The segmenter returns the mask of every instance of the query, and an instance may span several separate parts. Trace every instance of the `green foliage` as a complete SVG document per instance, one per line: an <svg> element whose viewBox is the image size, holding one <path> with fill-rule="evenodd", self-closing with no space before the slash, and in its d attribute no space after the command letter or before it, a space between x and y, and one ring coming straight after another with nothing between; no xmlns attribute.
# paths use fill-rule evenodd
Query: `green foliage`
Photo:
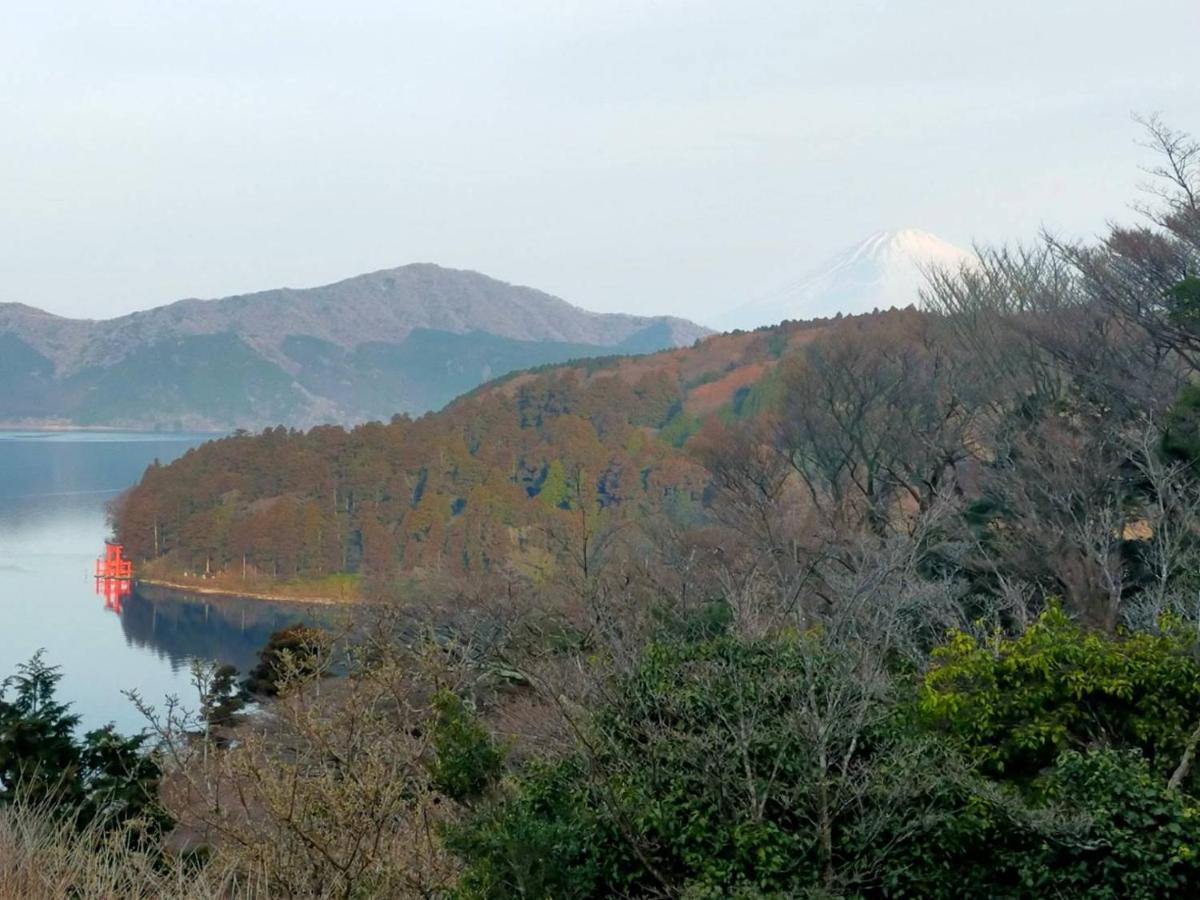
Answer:
<svg viewBox="0 0 1200 900"><path fill-rule="evenodd" d="M570 508L570 487L562 461L554 458L549 464L537 495L542 502L549 508Z"/></svg>
<svg viewBox="0 0 1200 900"><path fill-rule="evenodd" d="M750 641L730 638L652 644L638 669L622 682L614 702L596 716L597 763L604 774L598 807L611 817L611 830L639 835L640 855L624 867L633 893L652 890L660 877L693 893L750 883L763 892L787 892L820 882L811 788L819 763L801 727L809 689L821 691L812 681L814 656L822 654L818 640L807 638Z"/></svg>
<svg viewBox="0 0 1200 900"><path fill-rule="evenodd" d="M1168 291L1169 318L1174 325L1195 332L1200 330L1200 277L1190 276L1185 278Z"/></svg>
<svg viewBox="0 0 1200 900"><path fill-rule="evenodd" d="M212 727L227 726L235 723L238 713L245 707L245 692L238 683L238 669L231 665L226 664L215 667L202 693L200 703L200 716Z"/></svg>
<svg viewBox="0 0 1200 900"><path fill-rule="evenodd" d="M1076 827L1066 829L1058 841L1031 842L1013 861L1022 888L1049 896L1075 894L1098 898L1157 897L1180 895L1200 880L1200 805L1184 794L1167 790L1162 779L1139 752L1102 749L1089 752L1069 751L1061 756L1042 784L1048 798L1078 816Z"/></svg>
<svg viewBox="0 0 1200 900"><path fill-rule="evenodd" d="M1085 751L1065 751L1043 774L1040 793L1034 798L1001 781L966 777L946 781L945 810L905 846L884 875L882 886L886 896L931 898L1048 896L1053 897L1147 898L1185 896L1200 874L1197 857L1200 834L1200 809L1192 796L1168 789L1139 751L1101 747Z"/></svg>
<svg viewBox="0 0 1200 900"><path fill-rule="evenodd" d="M297 623L272 633L259 655L259 663L250 672L243 685L247 693L271 696L278 694L282 686L290 679L311 677L319 674L329 647L328 637L324 631Z"/></svg>
<svg viewBox="0 0 1200 900"><path fill-rule="evenodd" d="M7 678L0 691L0 791L0 800L12 802L20 789L31 802L61 796L73 803L80 802L78 775L81 766L80 749L73 734L80 718L69 712L69 705L58 701L55 696L61 673L58 667L47 665L40 650L29 662L20 664L16 674ZM14 697L8 699L10 689Z"/></svg>
<svg viewBox="0 0 1200 900"><path fill-rule="evenodd" d="M698 417L679 408L669 419L659 432L660 438L670 446L678 448L683 446L691 436L699 430L702 421Z"/></svg>
<svg viewBox="0 0 1200 900"><path fill-rule="evenodd" d="M1195 656L1195 631L1166 622L1160 632L1113 636L1084 630L1055 605L1048 609L1017 638L996 637L986 644L959 632L933 653L935 665L926 678L919 706L929 722L967 750L988 773L1022 781L1034 780L1061 752L1107 742L1141 749L1159 770L1177 763L1200 707L1200 664Z"/></svg>
<svg viewBox="0 0 1200 900"><path fill-rule="evenodd" d="M981 777L960 783L953 814L922 838L905 864L920 896L962 896L937 873L951 872L974 894L990 896L1158 897L1183 895L1199 875L1200 806L1186 790L1167 790L1167 778L1179 762L1200 710L1200 674L1194 629L1164 620L1158 631L1111 635L1085 631L1053 604L1019 636L981 641L958 632L933 652L934 668L927 674L917 705L920 721L962 751Z"/></svg>
<svg viewBox="0 0 1200 900"><path fill-rule="evenodd" d="M110 725L87 733L80 748L79 784L84 801L78 809L79 823L99 822L109 827L119 822L138 821L140 827L152 832L163 831L171 825L170 818L159 804L158 792L162 771L156 758L145 747L146 736L124 737Z"/></svg>
<svg viewBox="0 0 1200 900"><path fill-rule="evenodd" d="M685 896L726 896L736 887L743 896L791 896L822 883L814 822L814 780L821 771L812 743L797 722L798 710L819 687L811 682L818 671L809 638L750 641L724 637L710 640L661 642L651 646L636 670L616 684L609 703L597 712L585 742L589 750L556 763L534 763L517 776L507 794L483 808L455 833L453 845L468 863L463 884L471 887L466 896L595 897L656 895L667 885ZM863 733L862 742L838 748L856 768L871 751L872 740ZM853 855L855 809L837 811L846 836L843 851Z"/></svg>
<svg viewBox="0 0 1200 900"><path fill-rule="evenodd" d="M536 761L529 764L511 786L505 801L486 806L465 823L447 831L447 845L468 862L454 895L462 900L517 900L521 898L555 898L559 900L579 900L609 896L604 886L620 879L628 862L617 839L591 809L596 799L588 790L584 765L578 758L553 763Z"/></svg>
<svg viewBox="0 0 1200 900"><path fill-rule="evenodd" d="M1189 385L1183 389L1168 413L1163 434L1163 449L1166 454L1183 462L1191 464L1200 462L1200 385Z"/></svg>
<svg viewBox="0 0 1200 900"><path fill-rule="evenodd" d="M30 804L47 804L82 827L98 825L106 830L136 820L142 829L153 832L168 826L170 821L159 805L157 796L161 771L155 758L144 750L145 737L122 737L110 726L86 733L81 740L75 733L80 717L69 712L69 705L55 699L61 673L58 668L46 664L40 651L0 685L0 806L18 801Z"/></svg>
<svg viewBox="0 0 1200 900"><path fill-rule="evenodd" d="M471 803L479 799L499 777L503 764L503 754L487 732L456 694L443 689L434 696L433 705L436 715L434 724L433 739L436 756L431 766L433 782L437 789L459 802Z"/></svg>

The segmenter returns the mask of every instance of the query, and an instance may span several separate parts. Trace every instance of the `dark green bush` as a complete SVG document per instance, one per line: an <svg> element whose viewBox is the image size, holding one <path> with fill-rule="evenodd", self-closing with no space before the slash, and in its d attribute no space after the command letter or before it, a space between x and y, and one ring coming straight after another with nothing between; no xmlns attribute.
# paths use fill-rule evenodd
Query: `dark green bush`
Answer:
<svg viewBox="0 0 1200 900"><path fill-rule="evenodd" d="M448 690L441 690L433 697L435 715L433 739L436 755L431 770L434 787L457 801L468 804L476 800L498 779L503 765L504 757L486 729L477 721L458 696Z"/></svg>

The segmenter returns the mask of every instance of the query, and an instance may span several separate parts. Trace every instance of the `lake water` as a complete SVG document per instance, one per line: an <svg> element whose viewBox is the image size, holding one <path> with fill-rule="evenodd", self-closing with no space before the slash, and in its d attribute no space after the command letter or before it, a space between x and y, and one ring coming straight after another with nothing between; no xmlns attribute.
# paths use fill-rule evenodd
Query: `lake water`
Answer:
<svg viewBox="0 0 1200 900"><path fill-rule="evenodd" d="M200 599L146 588L125 594L99 592L92 572L107 533L106 503L136 481L155 458L165 463L208 439L209 435L0 431L0 679L14 673L16 665L44 648L47 661L62 668L61 698L71 701L85 729L113 722L123 731L136 732L145 724L121 691L135 689L158 705L167 694L176 694L194 709L194 692L189 683L189 665L194 658L232 663L245 672L272 631L297 621L310 620L313 609L300 605L228 598Z"/></svg>

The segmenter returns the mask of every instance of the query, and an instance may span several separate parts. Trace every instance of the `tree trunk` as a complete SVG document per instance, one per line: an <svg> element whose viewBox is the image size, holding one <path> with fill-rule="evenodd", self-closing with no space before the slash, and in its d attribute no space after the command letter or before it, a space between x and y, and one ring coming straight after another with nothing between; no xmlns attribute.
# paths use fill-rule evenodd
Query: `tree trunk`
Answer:
<svg viewBox="0 0 1200 900"><path fill-rule="evenodd" d="M1168 790L1177 790L1189 773L1197 748L1200 743L1200 724L1198 724L1190 736L1179 764L1171 776L1168 783Z"/></svg>
<svg viewBox="0 0 1200 900"><path fill-rule="evenodd" d="M832 891L835 876L833 861L833 834L832 817L830 808L829 787L827 776L828 768L826 754L823 749L820 755L820 770L817 787L819 842L818 850L822 873L822 884L827 891Z"/></svg>

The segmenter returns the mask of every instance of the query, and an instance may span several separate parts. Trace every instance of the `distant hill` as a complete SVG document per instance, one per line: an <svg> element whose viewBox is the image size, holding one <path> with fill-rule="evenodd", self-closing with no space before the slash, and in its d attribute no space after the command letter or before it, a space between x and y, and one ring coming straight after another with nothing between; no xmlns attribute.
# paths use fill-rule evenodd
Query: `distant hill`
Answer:
<svg viewBox="0 0 1200 900"><path fill-rule="evenodd" d="M199 429L254 428L279 423L304 427L323 422L349 423L438 409L462 392L518 368L612 354L641 353L690 344L708 331L684 319L587 312L549 294L495 280L479 273L417 263L310 289L286 288L213 300L190 299L105 321L66 319L20 303L0 304L0 423Z"/></svg>
<svg viewBox="0 0 1200 900"><path fill-rule="evenodd" d="M837 314L856 314L915 305L925 278L925 270L931 266L954 271L975 259L972 254L928 232L912 228L876 232L799 277L781 279L782 283L745 304L734 309L717 323L722 327L750 329L787 320L801 321Z"/></svg>

